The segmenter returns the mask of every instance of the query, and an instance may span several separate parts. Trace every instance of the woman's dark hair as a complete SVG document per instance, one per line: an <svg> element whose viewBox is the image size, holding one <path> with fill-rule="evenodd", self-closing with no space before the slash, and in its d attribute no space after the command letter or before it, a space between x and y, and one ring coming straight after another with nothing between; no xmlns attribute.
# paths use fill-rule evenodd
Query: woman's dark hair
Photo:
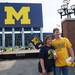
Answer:
<svg viewBox="0 0 75 75"><path fill-rule="evenodd" d="M46 35L46 36L44 40L44 44L46 44L47 39L51 38L52 40L52 35Z"/></svg>

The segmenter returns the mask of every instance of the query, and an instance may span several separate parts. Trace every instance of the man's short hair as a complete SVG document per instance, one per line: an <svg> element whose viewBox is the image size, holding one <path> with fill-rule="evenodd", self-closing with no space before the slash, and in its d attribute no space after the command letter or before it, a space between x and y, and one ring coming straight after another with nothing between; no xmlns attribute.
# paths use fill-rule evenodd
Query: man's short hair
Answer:
<svg viewBox="0 0 75 75"><path fill-rule="evenodd" d="M54 28L53 31L54 34L56 32L54 31L59 31L59 28Z"/></svg>

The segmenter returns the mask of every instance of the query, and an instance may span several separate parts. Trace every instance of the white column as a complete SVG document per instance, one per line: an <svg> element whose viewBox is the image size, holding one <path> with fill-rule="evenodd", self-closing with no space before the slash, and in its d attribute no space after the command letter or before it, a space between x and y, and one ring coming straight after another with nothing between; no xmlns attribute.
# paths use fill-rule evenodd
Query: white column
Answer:
<svg viewBox="0 0 75 75"><path fill-rule="evenodd" d="M32 26L31 29L31 34L33 34L33 30L34 31Z"/></svg>
<svg viewBox="0 0 75 75"><path fill-rule="evenodd" d="M43 40L43 28L41 26L40 31L40 38L42 42Z"/></svg>
<svg viewBox="0 0 75 75"><path fill-rule="evenodd" d="M5 47L5 32L4 34L5 30L6 29L2 28L2 45L4 49Z"/></svg>
<svg viewBox="0 0 75 75"><path fill-rule="evenodd" d="M14 49L15 45L15 31L13 27L12 29L12 46Z"/></svg>
<svg viewBox="0 0 75 75"><path fill-rule="evenodd" d="M22 47L24 48L25 47L25 43L24 34L24 28L22 28Z"/></svg>

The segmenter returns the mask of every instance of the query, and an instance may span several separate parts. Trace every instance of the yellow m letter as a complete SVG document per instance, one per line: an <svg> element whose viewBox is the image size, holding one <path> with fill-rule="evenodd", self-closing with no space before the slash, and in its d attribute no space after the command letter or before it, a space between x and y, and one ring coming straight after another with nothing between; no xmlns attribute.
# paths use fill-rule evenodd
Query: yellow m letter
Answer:
<svg viewBox="0 0 75 75"><path fill-rule="evenodd" d="M21 19L21 24L31 24L28 14L30 11L30 7L23 7L18 11L20 12L16 12L16 11L13 7L9 6L11 7L7 6L5 8L6 15L5 24L15 24L15 18L18 22L19 19Z"/></svg>

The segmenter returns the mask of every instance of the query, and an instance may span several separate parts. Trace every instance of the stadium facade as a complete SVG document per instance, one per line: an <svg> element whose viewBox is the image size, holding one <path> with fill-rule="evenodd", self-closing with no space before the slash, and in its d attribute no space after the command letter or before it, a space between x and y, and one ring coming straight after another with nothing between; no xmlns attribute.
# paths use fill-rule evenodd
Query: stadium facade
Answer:
<svg viewBox="0 0 75 75"><path fill-rule="evenodd" d="M35 33L36 37L38 35L43 42L43 34L42 30L43 26L42 11L42 5L39 3L34 3L36 4L32 3L0 3L0 47L4 48L7 47L11 47L13 48L17 46L24 47L30 42L30 40L34 35Z"/></svg>

